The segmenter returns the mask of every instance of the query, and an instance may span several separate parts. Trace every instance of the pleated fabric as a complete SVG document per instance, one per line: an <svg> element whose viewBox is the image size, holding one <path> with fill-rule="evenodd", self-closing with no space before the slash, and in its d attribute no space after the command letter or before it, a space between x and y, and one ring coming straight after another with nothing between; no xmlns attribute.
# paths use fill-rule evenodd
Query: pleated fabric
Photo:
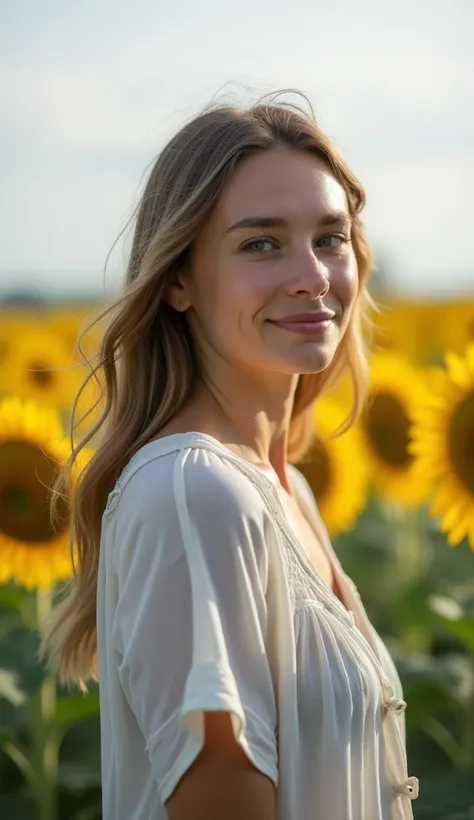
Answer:
<svg viewBox="0 0 474 820"><path fill-rule="evenodd" d="M309 523L314 527L331 561L341 593L340 600L316 570L296 536L279 493L267 476L209 435L195 432L168 436L140 447L126 466L110 494L102 521L97 607L103 810L103 820L166 820L166 802L203 747L205 710L222 710L230 713L236 739L254 765L276 785L277 820L406 820L413 817L412 800L418 796L418 779L408 775L405 740L405 703L398 673L386 646L370 622L356 586L343 569L321 522L310 486L295 467L288 467L291 483Z"/></svg>

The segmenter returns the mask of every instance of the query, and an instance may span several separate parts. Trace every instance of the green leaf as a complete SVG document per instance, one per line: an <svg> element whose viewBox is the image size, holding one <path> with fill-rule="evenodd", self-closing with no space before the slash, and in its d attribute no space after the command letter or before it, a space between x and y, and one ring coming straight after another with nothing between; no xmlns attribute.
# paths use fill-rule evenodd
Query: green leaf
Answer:
<svg viewBox="0 0 474 820"><path fill-rule="evenodd" d="M34 804L33 798L29 796L11 795L0 795L0 817L4 820L36 820L37 816L37 810Z"/></svg>
<svg viewBox="0 0 474 820"><path fill-rule="evenodd" d="M85 695L79 692L68 697L61 698L57 701L56 714L56 722L62 725L69 726L99 714L99 696L97 692L91 692Z"/></svg>
<svg viewBox="0 0 474 820"><path fill-rule="evenodd" d="M428 602L432 610L442 618L453 622L461 620L463 616L463 611L461 605L453 598L440 595L431 595Z"/></svg>
<svg viewBox="0 0 474 820"><path fill-rule="evenodd" d="M15 609L20 611L24 602L31 594L25 589L12 583L0 585L0 612L7 609Z"/></svg>
<svg viewBox="0 0 474 820"><path fill-rule="evenodd" d="M84 719L76 723L69 728L64 737L61 748L61 757L59 777L62 784L70 790L79 791L92 787L100 787L101 779L100 725L99 714L88 719Z"/></svg>
<svg viewBox="0 0 474 820"><path fill-rule="evenodd" d="M59 766L58 777L58 783L62 786L74 791L81 791L93 787L100 786L101 782L101 777L100 772L94 767L89 765L86 761L82 762L77 762L61 761Z"/></svg>
<svg viewBox="0 0 474 820"><path fill-rule="evenodd" d="M0 640L0 657L4 668L12 669L17 673L21 687L27 695L33 694L39 686L44 676L44 671L37 657L38 643L38 637L35 633L23 626L11 630L11 631Z"/></svg>
<svg viewBox="0 0 474 820"><path fill-rule="evenodd" d="M474 597L470 589L463 587L459 587L453 591L453 596L431 595L428 602L431 609L438 617L442 622L444 627L447 632L459 640L467 647L471 650L474 650Z"/></svg>
<svg viewBox="0 0 474 820"><path fill-rule="evenodd" d="M82 809L71 818L71 820L99 820L102 816L102 801L100 801L91 806Z"/></svg>
<svg viewBox="0 0 474 820"><path fill-rule="evenodd" d="M26 695L17 684L18 676L15 672L7 669L0 669L0 697L6 700L15 707L17 707L25 703L26 699Z"/></svg>
<svg viewBox="0 0 474 820"><path fill-rule="evenodd" d="M474 769L462 767L451 769L444 773L420 781L420 794L414 805L414 813L416 820L455 820L472 820L474 807Z"/></svg>
<svg viewBox="0 0 474 820"><path fill-rule="evenodd" d="M7 738L2 740L2 750L6 753L19 769L31 787L35 788L38 784L39 775L32 759L31 751L14 738Z"/></svg>

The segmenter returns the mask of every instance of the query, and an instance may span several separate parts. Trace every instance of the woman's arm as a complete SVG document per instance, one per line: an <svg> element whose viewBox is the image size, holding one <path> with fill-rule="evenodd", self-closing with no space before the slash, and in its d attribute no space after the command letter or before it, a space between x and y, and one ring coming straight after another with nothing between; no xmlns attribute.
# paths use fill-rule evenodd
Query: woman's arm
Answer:
<svg viewBox="0 0 474 820"><path fill-rule="evenodd" d="M205 742L202 750L192 765L185 773L171 796L165 804L170 820L242 820L275 820L275 787L271 779L255 768L235 739L232 728L230 713L224 712L208 712L204 712L205 733Z"/></svg>

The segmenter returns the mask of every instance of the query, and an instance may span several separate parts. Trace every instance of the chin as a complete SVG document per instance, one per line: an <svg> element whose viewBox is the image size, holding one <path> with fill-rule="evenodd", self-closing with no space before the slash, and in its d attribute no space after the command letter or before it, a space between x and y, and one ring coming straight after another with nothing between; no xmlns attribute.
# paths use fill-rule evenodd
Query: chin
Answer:
<svg viewBox="0 0 474 820"><path fill-rule="evenodd" d="M285 360L280 362L280 370L289 374L310 374L323 372L332 362L335 354L335 350L329 349L324 346L317 350L307 351L305 355L293 356L289 357Z"/></svg>
<svg viewBox="0 0 474 820"><path fill-rule="evenodd" d="M337 350L337 345L331 339L317 344L301 346L300 350L296 351L296 357L298 361L299 372L320 372L326 369L331 363Z"/></svg>
<svg viewBox="0 0 474 820"><path fill-rule="evenodd" d="M301 363L298 369L293 372L301 374L313 374L320 373L326 370L330 365L332 361L332 357L319 360L310 364L306 363Z"/></svg>

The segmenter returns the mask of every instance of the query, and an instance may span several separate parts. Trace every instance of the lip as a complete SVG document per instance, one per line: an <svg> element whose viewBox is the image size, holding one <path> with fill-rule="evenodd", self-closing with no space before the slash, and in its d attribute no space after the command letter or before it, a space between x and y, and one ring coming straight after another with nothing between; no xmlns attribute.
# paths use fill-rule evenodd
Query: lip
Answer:
<svg viewBox="0 0 474 820"><path fill-rule="evenodd" d="M274 326L278 328L294 334L311 336L313 337L325 335L334 321L330 319L325 319L315 322L273 322Z"/></svg>
<svg viewBox="0 0 474 820"><path fill-rule="evenodd" d="M295 334L311 336L319 336L324 335L331 326L335 317L334 313L326 311L318 313L294 315L290 317L276 320L267 320L272 324L279 328Z"/></svg>
<svg viewBox="0 0 474 820"><path fill-rule="evenodd" d="M319 311L319 312L295 314L281 317L270 321L275 324L297 324L301 323L312 324L330 320L336 317L334 311Z"/></svg>

